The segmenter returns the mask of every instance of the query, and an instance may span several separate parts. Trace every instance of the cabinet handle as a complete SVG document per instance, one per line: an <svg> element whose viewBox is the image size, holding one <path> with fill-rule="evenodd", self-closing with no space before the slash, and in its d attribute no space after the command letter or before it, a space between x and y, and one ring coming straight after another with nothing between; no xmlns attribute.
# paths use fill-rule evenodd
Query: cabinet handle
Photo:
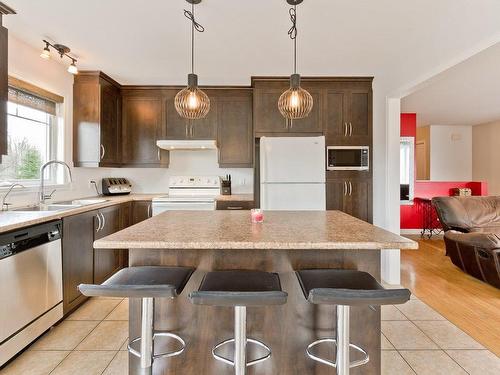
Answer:
<svg viewBox="0 0 500 375"><path fill-rule="evenodd" d="M343 195L346 196L347 194L347 183L348 182L344 181L343 190Z"/></svg>
<svg viewBox="0 0 500 375"><path fill-rule="evenodd" d="M189 123L187 123L185 127L185 137L188 138L189 136Z"/></svg>
<svg viewBox="0 0 500 375"><path fill-rule="evenodd" d="M100 231L101 227L101 223L102 225L100 215L101 214L97 213L96 217L98 221L98 227L96 229L96 233Z"/></svg>
<svg viewBox="0 0 500 375"><path fill-rule="evenodd" d="M291 118L289 121L289 129L292 129L293 127L293 121Z"/></svg>
<svg viewBox="0 0 500 375"><path fill-rule="evenodd" d="M150 218L151 216L151 204L149 204L147 208L147 217Z"/></svg>
<svg viewBox="0 0 500 375"><path fill-rule="evenodd" d="M353 123L349 122L349 136L352 136L353 129L352 124Z"/></svg>
<svg viewBox="0 0 500 375"><path fill-rule="evenodd" d="M229 206L228 205L227 210L243 210L243 207L241 206Z"/></svg>
<svg viewBox="0 0 500 375"><path fill-rule="evenodd" d="M100 214L102 218L102 225L101 230L104 229L105 225L106 225L106 221L105 217L101 212Z"/></svg>
<svg viewBox="0 0 500 375"><path fill-rule="evenodd" d="M288 119L285 119L285 128L287 131L289 126L288 125Z"/></svg>
<svg viewBox="0 0 500 375"><path fill-rule="evenodd" d="M105 151L106 153L104 145L101 144L100 146L101 150L100 160L104 160L103 159L105 155Z"/></svg>
<svg viewBox="0 0 500 375"><path fill-rule="evenodd" d="M160 162L161 160L161 155L160 150L158 147L157 153L157 157Z"/></svg>
<svg viewBox="0 0 500 375"><path fill-rule="evenodd" d="M344 136L347 136L348 130L347 131L348 127L347 122L344 122Z"/></svg>
<svg viewBox="0 0 500 375"><path fill-rule="evenodd" d="M352 183L353 182L349 181L349 196L352 196Z"/></svg>

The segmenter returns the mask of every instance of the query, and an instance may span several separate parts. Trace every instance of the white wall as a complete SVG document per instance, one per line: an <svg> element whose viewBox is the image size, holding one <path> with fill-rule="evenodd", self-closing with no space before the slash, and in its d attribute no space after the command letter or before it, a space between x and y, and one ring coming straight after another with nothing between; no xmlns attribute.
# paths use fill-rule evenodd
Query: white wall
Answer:
<svg viewBox="0 0 500 375"><path fill-rule="evenodd" d="M430 128L430 181L468 181L472 180L472 126L453 126L431 125Z"/></svg>
<svg viewBox="0 0 500 375"><path fill-rule="evenodd" d="M500 195L500 170L499 166L500 156L500 121L497 121L489 123L472 126L472 130L473 146L472 144L473 176L474 180L486 181L488 184L488 190L490 195Z"/></svg>
<svg viewBox="0 0 500 375"><path fill-rule="evenodd" d="M69 188L61 189L55 193L54 198L56 200L95 195L95 190L88 182L93 179L97 181L106 176L114 177L121 176L131 179L134 192L145 193L163 193L167 191L169 175L219 175L232 174L233 184L233 192L238 193L248 193L253 191L253 170L248 168L224 169L218 167L216 150L209 151L176 151L171 153L169 169L159 168L72 168L73 182ZM64 97L64 103L61 109L61 116L64 126L62 130L64 138L62 153L65 161L72 166L72 94L73 76L66 71L66 66L55 59L49 61L41 59L38 50L9 34L9 74ZM37 199L37 192L26 193L16 192L9 201L16 205L25 205L35 203Z"/></svg>

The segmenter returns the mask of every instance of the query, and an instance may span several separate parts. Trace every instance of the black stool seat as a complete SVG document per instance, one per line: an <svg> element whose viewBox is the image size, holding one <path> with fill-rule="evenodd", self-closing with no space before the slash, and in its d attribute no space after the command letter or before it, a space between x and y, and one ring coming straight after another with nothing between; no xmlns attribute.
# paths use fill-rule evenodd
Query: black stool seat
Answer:
<svg viewBox="0 0 500 375"><path fill-rule="evenodd" d="M192 303L200 305L225 306L252 306L275 305L285 304L287 299L287 293L282 291L278 274L259 271L231 270L229 271L216 271L207 273L204 278L198 291L190 292L190 298Z"/></svg>
<svg viewBox="0 0 500 375"><path fill-rule="evenodd" d="M402 304L409 300L411 292L407 289L386 289L376 281L376 279L368 273L355 270L331 269L312 269L310 270L301 270L296 272L300 284L305 297L310 303L316 304L339 305L349 306L372 305Z"/></svg>
<svg viewBox="0 0 500 375"><path fill-rule="evenodd" d="M175 297L180 294L194 271L194 268L182 267L141 266L137 267L130 267L120 270L100 285L88 284L82 284L78 286L81 293L87 296L95 296L145 298Z"/></svg>

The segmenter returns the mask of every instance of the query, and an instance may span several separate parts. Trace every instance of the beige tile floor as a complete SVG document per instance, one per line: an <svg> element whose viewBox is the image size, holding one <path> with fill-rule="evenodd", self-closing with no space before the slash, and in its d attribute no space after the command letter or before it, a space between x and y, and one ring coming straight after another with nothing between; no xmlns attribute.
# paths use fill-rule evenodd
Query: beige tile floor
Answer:
<svg viewBox="0 0 500 375"><path fill-rule="evenodd" d="M0 372L3 375L127 375L128 355L126 350L128 319L128 300L95 298L90 300L60 324L45 334ZM500 359L415 297L406 304L398 306L383 306L382 311L382 375L437 375L441 374L450 375L468 374L473 375L500 375Z"/></svg>

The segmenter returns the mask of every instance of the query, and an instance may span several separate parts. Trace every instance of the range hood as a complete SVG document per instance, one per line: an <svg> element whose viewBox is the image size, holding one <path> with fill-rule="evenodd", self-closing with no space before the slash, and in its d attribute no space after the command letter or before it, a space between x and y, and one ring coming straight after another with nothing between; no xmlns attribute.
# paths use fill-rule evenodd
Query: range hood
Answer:
<svg viewBox="0 0 500 375"><path fill-rule="evenodd" d="M167 150L203 150L216 149L217 145L215 140L157 140L157 146L162 149Z"/></svg>

